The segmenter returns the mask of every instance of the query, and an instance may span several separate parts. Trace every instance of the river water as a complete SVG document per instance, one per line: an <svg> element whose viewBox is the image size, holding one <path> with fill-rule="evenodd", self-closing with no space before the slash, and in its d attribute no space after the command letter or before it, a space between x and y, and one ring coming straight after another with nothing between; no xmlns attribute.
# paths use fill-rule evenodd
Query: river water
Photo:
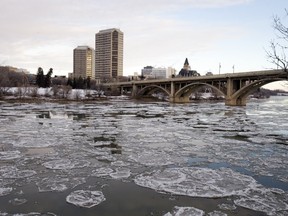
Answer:
<svg viewBox="0 0 288 216"><path fill-rule="evenodd" d="M217 103L207 103L171 104L167 102L132 101L120 96L104 102L63 104L57 103L0 103L0 215L124 215L211 215L288 215L288 97L271 97L270 99L249 101L246 107L230 107L221 102Z"/></svg>

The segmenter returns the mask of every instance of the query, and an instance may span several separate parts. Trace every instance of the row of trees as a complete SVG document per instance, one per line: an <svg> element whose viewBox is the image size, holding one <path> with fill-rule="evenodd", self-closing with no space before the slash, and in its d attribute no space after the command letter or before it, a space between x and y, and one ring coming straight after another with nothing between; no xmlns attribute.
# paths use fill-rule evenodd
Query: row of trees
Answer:
<svg viewBox="0 0 288 216"><path fill-rule="evenodd" d="M31 76L22 72L16 72L12 70L11 69L10 67L0 66L0 97L8 94L10 88L12 87L29 86L29 81L31 78Z"/></svg>

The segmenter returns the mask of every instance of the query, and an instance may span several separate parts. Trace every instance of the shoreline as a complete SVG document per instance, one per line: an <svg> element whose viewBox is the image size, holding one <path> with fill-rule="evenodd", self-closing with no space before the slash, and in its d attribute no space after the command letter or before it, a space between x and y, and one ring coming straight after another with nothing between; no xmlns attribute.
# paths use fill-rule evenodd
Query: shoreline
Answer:
<svg viewBox="0 0 288 216"><path fill-rule="evenodd" d="M79 102L92 102L105 101L109 101L110 99L106 97L95 98L91 99L90 98L74 99L61 98L43 97L32 97L26 98L28 97L22 98L11 98L3 97L5 98L0 98L0 103L6 102L9 103L43 103L47 102L56 103L62 103Z"/></svg>

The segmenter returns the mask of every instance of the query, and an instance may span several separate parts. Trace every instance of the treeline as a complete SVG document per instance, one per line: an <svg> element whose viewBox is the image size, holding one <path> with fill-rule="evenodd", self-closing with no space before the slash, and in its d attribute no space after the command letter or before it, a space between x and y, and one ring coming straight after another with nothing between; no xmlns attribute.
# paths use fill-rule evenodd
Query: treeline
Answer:
<svg viewBox="0 0 288 216"><path fill-rule="evenodd" d="M1 66L0 67L0 97L4 95L7 95L9 91L12 87L26 87L30 85L30 81L33 79L33 75L30 75L23 72L16 72L11 69L11 67Z"/></svg>
<svg viewBox="0 0 288 216"><path fill-rule="evenodd" d="M37 83L38 87L47 88L51 86L51 78L53 73L53 69L51 67L45 76L44 73L43 68L39 67L37 72L36 79L36 85Z"/></svg>
<svg viewBox="0 0 288 216"><path fill-rule="evenodd" d="M59 78L55 77L55 81L53 77L52 79L53 70L51 67L45 76L42 68L40 67L39 66L38 71L36 77L36 84L38 87L45 88L51 87L55 85L65 85L70 86L74 89L91 89L91 81L90 77L86 78L82 78L81 76L77 78L72 79L70 78Z"/></svg>
<svg viewBox="0 0 288 216"><path fill-rule="evenodd" d="M93 80L92 83L90 77L84 78L83 79L80 75L80 77L71 79L72 78L68 78L67 85L71 86L74 89L91 89L92 86L90 85L92 84L94 88L93 89L95 88L95 84L96 84Z"/></svg>

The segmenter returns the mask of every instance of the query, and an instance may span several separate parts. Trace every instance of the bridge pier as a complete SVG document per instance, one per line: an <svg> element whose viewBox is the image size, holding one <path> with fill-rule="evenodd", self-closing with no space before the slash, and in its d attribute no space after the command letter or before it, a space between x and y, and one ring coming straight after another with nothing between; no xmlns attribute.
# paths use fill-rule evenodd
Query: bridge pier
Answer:
<svg viewBox="0 0 288 216"><path fill-rule="evenodd" d="M228 99L226 97L225 101L225 105L230 106L246 106L246 98L234 98L230 99L232 98Z"/></svg>
<svg viewBox="0 0 288 216"><path fill-rule="evenodd" d="M172 103L189 103L190 102L189 97L180 97L170 96L169 101Z"/></svg>
<svg viewBox="0 0 288 216"><path fill-rule="evenodd" d="M138 92L138 88L136 84L134 82L132 85L132 94L131 94L133 98L136 98Z"/></svg>
<svg viewBox="0 0 288 216"><path fill-rule="evenodd" d="M232 106L246 106L246 97L240 97L234 95L236 94L233 94L241 88L242 87L238 85L239 83L235 81L234 81L230 78L228 78L227 81L227 91L225 99L225 105Z"/></svg>

